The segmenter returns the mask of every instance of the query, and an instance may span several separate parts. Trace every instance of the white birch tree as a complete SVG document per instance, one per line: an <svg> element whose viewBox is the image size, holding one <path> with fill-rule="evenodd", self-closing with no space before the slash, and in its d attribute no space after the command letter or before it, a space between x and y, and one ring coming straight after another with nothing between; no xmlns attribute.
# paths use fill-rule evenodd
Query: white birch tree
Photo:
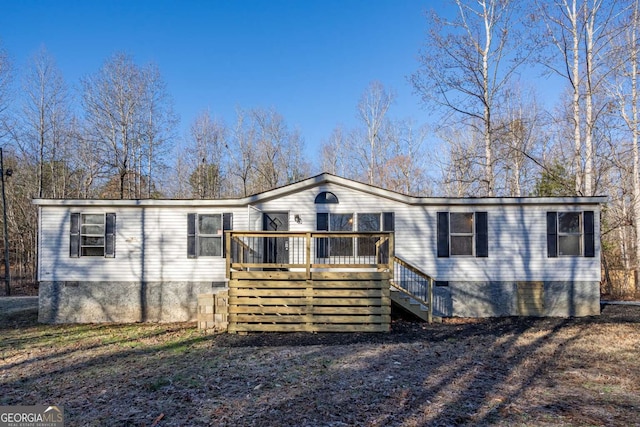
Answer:
<svg viewBox="0 0 640 427"><path fill-rule="evenodd" d="M640 58L640 0L633 0L621 24L624 31L620 34L614 47L615 51L613 67L615 71L609 82L609 89L616 103L618 111L624 125L623 139L628 140L628 144L612 144L613 158L620 172L630 171L630 199L628 203L625 196L613 200L620 205L615 211L621 212L619 218L629 217L634 231L634 238L631 245L626 244L627 240L623 234L619 240L621 249L623 267L628 268L627 247L632 245L635 261L634 268L640 276L640 129L640 115L638 109L640 98L639 88ZM624 233L624 228L621 224L619 232ZM622 184L622 194L627 194ZM625 180L622 176L620 180L624 184ZM628 221L622 220L622 225Z"/></svg>
<svg viewBox="0 0 640 427"><path fill-rule="evenodd" d="M420 59L420 68L412 77L413 84L427 106L440 114L444 126L463 124L472 133L481 137L483 145L483 172L479 178L483 183L482 195L495 196L495 119L499 107L498 102L505 88L514 80L516 71L526 61L528 52L522 49L523 44L513 18L516 4L508 0L453 0L458 15L452 20L448 20L432 11L428 20L429 31Z"/></svg>
<svg viewBox="0 0 640 427"><path fill-rule="evenodd" d="M542 56L540 63L552 73L566 79L571 90L571 108L572 112L571 125L573 129L573 158L572 172L575 176L575 194L591 196L597 192L596 181L596 135L597 123L601 109L597 104L597 97L601 95L611 70L609 60L609 49L616 33L620 30L614 23L619 11L615 1L603 0L555 0L551 2L539 2L539 10L544 26L543 36L545 44L553 49Z"/></svg>

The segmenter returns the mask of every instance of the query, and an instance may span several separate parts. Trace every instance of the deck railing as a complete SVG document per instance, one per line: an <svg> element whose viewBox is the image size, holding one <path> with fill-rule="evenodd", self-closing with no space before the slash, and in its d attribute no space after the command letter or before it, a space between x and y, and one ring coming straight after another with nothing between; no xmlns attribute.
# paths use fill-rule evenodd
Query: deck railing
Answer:
<svg viewBox="0 0 640 427"><path fill-rule="evenodd" d="M229 231L226 237L225 248L227 255L227 272L234 271L261 270L302 271L309 272L320 269L360 269L393 270L393 233L387 232L281 232L259 231Z"/></svg>
<svg viewBox="0 0 640 427"><path fill-rule="evenodd" d="M255 232L233 231L227 234L225 245L229 282L228 332L291 332L296 331L319 332L389 332L391 317L390 283L393 273L393 233L313 232Z"/></svg>
<svg viewBox="0 0 640 427"><path fill-rule="evenodd" d="M269 278L304 280L312 280L314 275L344 272L387 272L392 278L390 285L427 307L428 311L428 322L432 321L434 279L402 259L394 256L394 234L389 232L299 232L243 231L231 231L226 234L225 248L228 278L237 277L257 278L261 277L258 272L268 273Z"/></svg>
<svg viewBox="0 0 640 427"><path fill-rule="evenodd" d="M392 256L392 261L394 266L393 271L394 271L393 278L391 285L398 290L405 293L424 305L427 309L428 322L431 323L433 319L433 288L435 280L433 278L407 262L396 256Z"/></svg>

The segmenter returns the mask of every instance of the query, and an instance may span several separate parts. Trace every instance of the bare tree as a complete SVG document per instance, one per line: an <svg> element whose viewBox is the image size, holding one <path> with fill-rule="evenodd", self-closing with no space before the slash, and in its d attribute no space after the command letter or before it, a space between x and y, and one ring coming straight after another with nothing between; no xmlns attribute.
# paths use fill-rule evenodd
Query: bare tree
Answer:
<svg viewBox="0 0 640 427"><path fill-rule="evenodd" d="M623 140L628 140L629 144L612 144L613 158L617 163L617 169L623 173L630 172L631 177L628 181L621 177L620 182L630 181L631 190L629 200L625 197L616 198L611 205L619 204L619 210L612 206L613 215L617 209L620 213L619 218L630 218L616 222L623 224L632 223L635 236L633 243L635 259L635 269L640 275L640 122L640 116L638 110L640 99L638 84L640 68L640 0L634 0L628 9L625 18L622 22L623 31L614 46L615 50L613 68L615 72L610 82L609 88L617 105L620 116L624 124ZM622 260L628 260L626 243L628 239L622 234L620 240ZM626 147L631 150L631 168L627 167L629 157ZM625 227L620 227L620 233L624 233ZM628 269L628 261L623 264Z"/></svg>
<svg viewBox="0 0 640 427"><path fill-rule="evenodd" d="M231 179L230 195L239 196L249 196L253 191L253 172L256 166L256 139L255 130L250 124L246 112L239 108L236 111L236 122L229 139L225 146L230 160L230 167L228 172Z"/></svg>
<svg viewBox="0 0 640 427"><path fill-rule="evenodd" d="M83 92L82 102L90 138L95 142L103 164L107 166L109 189L111 195L113 191L121 198L141 197L143 188L147 189L147 197L151 197L154 165L158 164L162 154L167 151L169 142L176 122L164 84L157 69L153 64L143 69L135 64L130 56L120 53L107 60L99 72L82 80ZM117 176L117 185L112 182Z"/></svg>
<svg viewBox="0 0 640 427"><path fill-rule="evenodd" d="M362 95L358 104L358 116L365 126L366 136L366 144L359 144L358 147L364 160L366 158L367 170L367 179L370 184L375 184L378 178L381 160L386 150L386 141L382 137L382 131L387 119L387 113L393 102L395 97L393 93L387 91L381 83L377 81L372 81Z"/></svg>
<svg viewBox="0 0 640 427"><path fill-rule="evenodd" d="M503 183L503 188L498 188L498 193L514 197L526 196L533 191L534 179L540 171L546 168L544 152L549 135L544 126L546 122L544 111L538 103L533 91L523 90L521 86L513 86L506 90L502 105L500 116L496 118L496 143L497 159L495 172L499 182Z"/></svg>
<svg viewBox="0 0 640 427"><path fill-rule="evenodd" d="M445 196L456 197L467 197L480 194L483 190L478 176L482 176L483 162L480 139L472 132L461 129L446 128L440 131L439 137L443 142L436 154L436 159L432 153L432 162L440 167L440 181L438 186Z"/></svg>
<svg viewBox="0 0 640 427"><path fill-rule="evenodd" d="M554 2L539 2L539 10L546 29L544 33L546 44L553 47L555 51L542 58L541 64L555 74L565 78L568 82L572 92L572 119L574 152L573 157L573 172L576 177L576 194L591 195L595 194L596 171L595 166L596 144L594 140L599 112L594 98L602 91L610 70L608 50L615 35L619 30L614 21L619 11L614 1L604 0L554 0Z"/></svg>
<svg viewBox="0 0 640 427"><path fill-rule="evenodd" d="M228 171L235 195L245 196L256 192L260 192L298 180L307 175L310 169L309 164L303 160L304 143L300 134L297 130L290 130L283 117L273 109L254 108L249 110L237 110L236 124L226 145L230 163Z"/></svg>
<svg viewBox="0 0 640 427"><path fill-rule="evenodd" d="M332 174L345 177L349 175L349 164L348 159L349 151L347 148L346 131L342 125L335 127L328 139L321 144L321 170Z"/></svg>
<svg viewBox="0 0 640 427"><path fill-rule="evenodd" d="M147 190L146 197L152 198L156 180L154 171L160 170L166 166L165 157L172 148L172 140L175 136L175 129L179 121L173 110L173 103L159 69L156 64L149 64L141 71L144 84L144 93L141 126L141 134L142 150L145 154ZM142 170L136 175L142 177Z"/></svg>
<svg viewBox="0 0 640 427"><path fill-rule="evenodd" d="M22 149L37 159L37 188L36 197L66 197L67 183L69 172L67 160L70 154L69 145L70 138L69 129L71 116L68 105L68 92L64 80L53 59L45 49L41 48L33 57L24 80L23 132L20 143Z"/></svg>
<svg viewBox="0 0 640 427"><path fill-rule="evenodd" d="M256 108L252 109L249 113L256 138L256 160L255 169L257 190L262 191L299 180L308 170L308 165L302 160L304 143L298 130L290 130L283 117L273 109L268 110Z"/></svg>
<svg viewBox="0 0 640 427"><path fill-rule="evenodd" d="M70 132L72 136L71 149L73 153L68 159L70 163L71 174L70 179L71 188L73 197L82 199L99 197L96 189L98 181L107 174L107 167L103 164L100 151L96 150L96 145L92 137L91 133L86 127L86 123L81 122L78 118L74 117L71 122Z"/></svg>
<svg viewBox="0 0 640 427"><path fill-rule="evenodd" d="M426 188L426 168L424 164L424 151L427 134L425 126L416 126L412 120L392 120L388 115L395 96L392 91L388 91L380 82L374 81L364 91L357 105L358 126L346 131L341 125L335 128L330 138L321 147L322 170L408 194L417 194Z"/></svg>
<svg viewBox="0 0 640 427"><path fill-rule="evenodd" d="M404 194L426 196L430 191L427 175L427 166L425 160L426 142L429 132L427 126L416 126L412 120L403 120L388 123L384 130L385 134L385 139L389 141L389 154L379 169L381 186Z"/></svg>
<svg viewBox="0 0 640 427"><path fill-rule="evenodd" d="M209 112L205 111L198 116L190 126L190 145L186 148L186 152L190 171L189 182L193 196L200 199L211 198L220 198L223 193L222 183L224 178L226 163L225 159L226 129L222 122L211 117Z"/></svg>
<svg viewBox="0 0 640 427"><path fill-rule="evenodd" d="M10 105L11 95L11 85L13 74L12 65L8 54L0 43L0 140L12 132L11 126L8 119L8 109Z"/></svg>
<svg viewBox="0 0 640 427"><path fill-rule="evenodd" d="M517 70L527 58L527 52L522 49L522 41L512 18L515 12L515 3L508 0L453 0L458 12L454 20L447 20L434 12L429 15L429 33L420 59L421 67L411 78L414 86L427 105L440 113L445 123L462 123L483 139L483 169L484 194L491 196L495 194L494 159L495 119L497 104L505 87L512 81Z"/></svg>
<svg viewBox="0 0 640 427"><path fill-rule="evenodd" d="M142 85L141 70L134 63L132 58L124 54L117 54L105 62L101 70L97 73L82 80L83 90L83 104L85 111L85 117L91 133L90 136L95 144L110 172L117 174L119 181L118 197L122 198L135 196L126 191L125 184L134 164L135 146L139 137L138 128L139 115L144 94Z"/></svg>

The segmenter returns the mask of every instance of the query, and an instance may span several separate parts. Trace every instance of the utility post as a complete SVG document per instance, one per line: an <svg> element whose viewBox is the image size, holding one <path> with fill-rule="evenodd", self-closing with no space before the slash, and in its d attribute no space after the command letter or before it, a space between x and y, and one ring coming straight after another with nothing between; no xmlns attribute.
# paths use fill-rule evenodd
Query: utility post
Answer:
<svg viewBox="0 0 640 427"><path fill-rule="evenodd" d="M13 171L9 169L5 171L4 167L2 146L0 149L0 169L2 184L3 219L4 225L4 243L5 261L5 284L6 296L10 296L10 271L9 248L8 228L7 219L7 209L5 187L5 176L10 177Z"/></svg>

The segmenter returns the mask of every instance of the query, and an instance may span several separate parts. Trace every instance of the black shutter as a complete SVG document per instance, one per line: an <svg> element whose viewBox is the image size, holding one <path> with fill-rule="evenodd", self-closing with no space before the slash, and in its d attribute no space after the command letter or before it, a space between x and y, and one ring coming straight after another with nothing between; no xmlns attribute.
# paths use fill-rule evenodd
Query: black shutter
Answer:
<svg viewBox="0 0 640 427"><path fill-rule="evenodd" d="M70 257L75 258L80 257L80 213L71 213L70 218Z"/></svg>
<svg viewBox="0 0 640 427"><path fill-rule="evenodd" d="M233 214L231 213L224 213L223 216L223 225L222 246L222 254L224 258L226 255L226 233L223 232L234 229L232 225L233 221Z"/></svg>
<svg viewBox="0 0 640 427"><path fill-rule="evenodd" d="M595 218L593 211L586 211L583 213L584 239L584 257L595 257L595 241L594 232L595 226L594 222Z"/></svg>
<svg viewBox="0 0 640 427"><path fill-rule="evenodd" d="M395 231L395 223L394 212L384 212L383 215L383 226L382 231Z"/></svg>
<svg viewBox="0 0 640 427"><path fill-rule="evenodd" d="M111 258L115 258L116 240L116 213L106 213L105 239L105 257Z"/></svg>
<svg viewBox="0 0 640 427"><path fill-rule="evenodd" d="M449 216L448 212L437 212L437 257L449 257Z"/></svg>
<svg viewBox="0 0 640 427"><path fill-rule="evenodd" d="M476 257L488 257L488 220L487 212L475 212L476 242Z"/></svg>
<svg viewBox="0 0 640 427"><path fill-rule="evenodd" d="M197 258L196 243L196 226L197 214L193 213L189 213L187 217L187 252L188 258Z"/></svg>
<svg viewBox="0 0 640 427"><path fill-rule="evenodd" d="M328 238L316 238L316 254L317 258L326 258L328 255ZM329 213L317 213L317 218L316 231L329 231Z"/></svg>
<svg viewBox="0 0 640 427"><path fill-rule="evenodd" d="M395 231L395 223L394 212L383 212L382 217L382 231L392 232ZM385 263L389 262L389 258L390 252L389 247L390 243L387 239L380 247L379 254L378 263Z"/></svg>
<svg viewBox="0 0 640 427"><path fill-rule="evenodd" d="M316 230L319 231L327 231L329 230L328 213L317 213L317 223Z"/></svg>
<svg viewBox="0 0 640 427"><path fill-rule="evenodd" d="M557 244L557 212L547 212L547 239L548 253L548 257L558 257Z"/></svg>

